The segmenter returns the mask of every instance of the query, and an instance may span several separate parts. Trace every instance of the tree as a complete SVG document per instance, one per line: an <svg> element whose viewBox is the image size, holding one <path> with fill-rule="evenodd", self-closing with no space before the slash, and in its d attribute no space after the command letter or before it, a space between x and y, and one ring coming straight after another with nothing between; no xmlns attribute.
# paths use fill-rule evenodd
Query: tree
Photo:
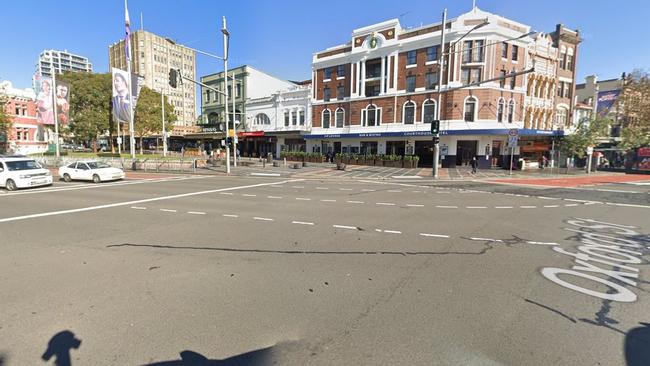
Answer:
<svg viewBox="0 0 650 366"><path fill-rule="evenodd" d="M6 113L5 111L6 99L0 94L0 152L4 153L9 140L9 136L11 131L12 121Z"/></svg>
<svg viewBox="0 0 650 366"><path fill-rule="evenodd" d="M142 155L143 145L143 137L152 134L157 134L162 133L162 117L161 94L146 87L142 87L137 99L134 122L135 135L140 138L140 152ZM174 109L165 96L165 127L168 132L172 129L177 117L174 113Z"/></svg>
<svg viewBox="0 0 650 366"><path fill-rule="evenodd" d="M621 146L628 149L632 149L644 146L650 146L650 73L640 70L636 70L624 79L624 83L619 100L619 105L623 111L621 136L622 138Z"/></svg>
<svg viewBox="0 0 650 366"><path fill-rule="evenodd" d="M70 83L70 122L67 129L78 139L84 141L93 141L93 147L96 151L96 142L100 136L108 132L112 135L112 132L114 128L111 113L112 80L110 73L97 74L87 73L76 73L68 72L58 77L58 79Z"/></svg>
<svg viewBox="0 0 650 366"><path fill-rule="evenodd" d="M608 135L609 125L612 123L610 119L598 117L594 119L580 122L573 133L565 136L562 142L562 150L569 155L583 158L586 154L587 147L591 146L595 146L598 144L598 140Z"/></svg>

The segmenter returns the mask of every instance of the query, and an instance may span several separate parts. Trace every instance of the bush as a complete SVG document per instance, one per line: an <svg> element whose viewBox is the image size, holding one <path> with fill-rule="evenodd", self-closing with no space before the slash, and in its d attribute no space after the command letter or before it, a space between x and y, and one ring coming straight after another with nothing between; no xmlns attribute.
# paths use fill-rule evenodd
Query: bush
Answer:
<svg viewBox="0 0 650 366"><path fill-rule="evenodd" d="M43 153L43 156L56 156L56 153L54 152L47 151ZM62 156L67 156L68 154L68 152L66 151L60 151L59 155Z"/></svg>
<svg viewBox="0 0 650 366"><path fill-rule="evenodd" d="M96 154L98 155L96 156L100 157L115 158L120 158L121 156L121 154L119 153L101 152L100 152Z"/></svg>

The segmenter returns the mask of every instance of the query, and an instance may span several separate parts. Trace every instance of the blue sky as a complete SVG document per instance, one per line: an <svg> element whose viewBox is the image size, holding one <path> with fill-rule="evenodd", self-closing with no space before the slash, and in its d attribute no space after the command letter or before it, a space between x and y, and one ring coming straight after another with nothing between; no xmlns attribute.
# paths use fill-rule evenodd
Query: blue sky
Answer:
<svg viewBox="0 0 650 366"><path fill-rule="evenodd" d="M392 18L399 18L404 27L413 27L438 21L443 8L448 8L451 18L471 9L472 0L407 1L383 0L331 0L325 1L303 0L221 1L199 0L129 0L132 29L140 29L140 13L143 12L145 29L174 39L188 46L221 54L220 19L225 14L232 35L231 56L233 64L249 64L279 77L294 80L309 79L312 53L328 47L347 42L353 29ZM4 7L0 30L4 40L0 45L0 80L10 80L18 87L29 87L38 54L45 49L64 49L90 58L96 72L106 72L108 68L108 45L123 37L124 27L123 0L23 0L12 2L10 8ZM602 79L618 77L623 71L650 67L650 49L647 45L648 31L646 18L650 11L650 2L639 0L605 1L550 0L530 2L510 0L477 0L477 7L529 25L535 30L551 32L558 22L580 30L584 39L578 61L579 80L590 74L597 74ZM222 63L199 55L197 61L198 75L221 71Z"/></svg>

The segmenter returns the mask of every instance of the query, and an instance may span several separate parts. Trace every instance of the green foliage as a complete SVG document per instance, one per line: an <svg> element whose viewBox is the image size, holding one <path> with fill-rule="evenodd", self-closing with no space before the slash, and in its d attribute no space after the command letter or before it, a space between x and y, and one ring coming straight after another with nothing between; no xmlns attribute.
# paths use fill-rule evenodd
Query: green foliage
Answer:
<svg viewBox="0 0 650 366"><path fill-rule="evenodd" d="M135 135L139 137L142 142L142 138L151 134L162 134L162 115L161 94L146 87L142 87L138 96L134 118L134 123ZM169 104L165 96L165 127L167 131L171 130L177 118L173 111L173 106ZM142 154L142 143L140 144L140 149Z"/></svg>
<svg viewBox="0 0 650 366"><path fill-rule="evenodd" d="M7 146L9 138L11 127L11 120L5 112L5 101L0 98L0 152L4 152L2 150L2 146Z"/></svg>
<svg viewBox="0 0 650 366"><path fill-rule="evenodd" d="M584 121L579 124L574 132L564 137L561 144L561 149L569 155L576 156L581 158L585 156L587 147L591 146L595 146L598 144L598 140L608 135L609 126L612 122L611 120L604 118L597 118L589 121Z"/></svg>
<svg viewBox="0 0 650 366"><path fill-rule="evenodd" d="M640 70L634 70L624 81L624 85L622 89L622 94L619 100L619 105L623 106L622 130L621 135L622 141L620 146L629 149L645 146L650 146L650 73Z"/></svg>

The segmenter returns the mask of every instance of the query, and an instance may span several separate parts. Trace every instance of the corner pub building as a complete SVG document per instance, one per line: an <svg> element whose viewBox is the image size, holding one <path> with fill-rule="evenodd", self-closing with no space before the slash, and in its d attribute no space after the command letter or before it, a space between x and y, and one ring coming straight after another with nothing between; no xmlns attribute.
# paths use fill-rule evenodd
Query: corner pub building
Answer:
<svg viewBox="0 0 650 366"><path fill-rule="evenodd" d="M364 154L414 154L419 156L421 166L432 166L432 145L431 120L440 119L440 152L442 167L466 165L473 156L478 156L481 169L508 164L511 152L506 146L508 130L518 128L521 145L514 150L515 159L527 154L531 160L548 153L552 136L560 136L571 126L576 60L579 41L578 33L558 25L553 34L533 33L529 26L474 8L469 12L448 20L445 26L445 53L442 57L444 66L441 73L439 59L442 48L440 44L441 22L412 29L403 29L397 18L354 30L350 42L315 53L312 60L313 122L311 134L307 136L307 151ZM534 68L530 73L457 89L465 85ZM441 117L437 117L438 79L442 74ZM566 68L568 54L570 49L570 69ZM561 56L564 69L558 68Z"/></svg>

